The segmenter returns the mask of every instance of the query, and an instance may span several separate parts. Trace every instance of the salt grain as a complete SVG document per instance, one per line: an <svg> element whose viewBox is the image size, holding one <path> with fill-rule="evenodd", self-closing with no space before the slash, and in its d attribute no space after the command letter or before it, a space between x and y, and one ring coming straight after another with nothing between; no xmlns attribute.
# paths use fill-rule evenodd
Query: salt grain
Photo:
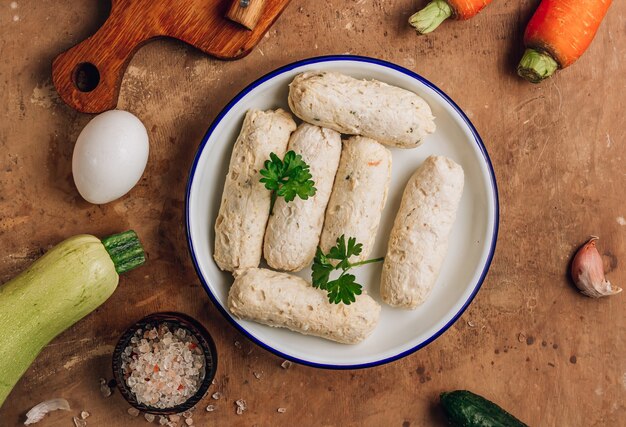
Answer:
<svg viewBox="0 0 626 427"><path fill-rule="evenodd" d="M253 376L254 375L256 379L260 379L262 375L262 372L253 372Z"/></svg>
<svg viewBox="0 0 626 427"><path fill-rule="evenodd" d="M191 418L186 418L185 421L185 423L189 426L193 425L193 419Z"/></svg>
<svg viewBox="0 0 626 427"><path fill-rule="evenodd" d="M167 417L162 415L160 416L159 417L159 425L167 425L169 421Z"/></svg>
<svg viewBox="0 0 626 427"><path fill-rule="evenodd" d="M247 408L247 404L245 400L241 399L240 399L235 402L235 403L237 407L236 410L237 415L242 415L243 413Z"/></svg>
<svg viewBox="0 0 626 427"><path fill-rule="evenodd" d="M221 396L221 393L217 392L213 393L211 397L215 400L219 400Z"/></svg>
<svg viewBox="0 0 626 427"><path fill-rule="evenodd" d="M133 407L130 408L129 407L127 411L131 416L136 417L140 414L140 411L137 409Z"/></svg>
<svg viewBox="0 0 626 427"><path fill-rule="evenodd" d="M284 369L288 369L292 366L292 362L286 360L282 362L281 367Z"/></svg>
<svg viewBox="0 0 626 427"><path fill-rule="evenodd" d="M82 411L80 415L83 420L84 420L90 416L90 413L86 411Z"/></svg>
<svg viewBox="0 0 626 427"><path fill-rule="evenodd" d="M173 422L177 422L180 421L181 418L180 415L174 414L173 415L169 415L169 420Z"/></svg>
<svg viewBox="0 0 626 427"><path fill-rule="evenodd" d="M286 408L283 408L281 407L277 409L277 412L280 413L284 413L286 412Z"/></svg>
<svg viewBox="0 0 626 427"><path fill-rule="evenodd" d="M149 423L152 423L155 419L156 418L155 415L147 413L146 414L145 412L144 417Z"/></svg>
<svg viewBox="0 0 626 427"><path fill-rule="evenodd" d="M81 419L77 417L73 417L73 420L75 427L85 427L87 426L87 422L83 419Z"/></svg>
<svg viewBox="0 0 626 427"><path fill-rule="evenodd" d="M157 326L147 325L144 331L139 329L131 339L129 344L122 354L122 368L125 374L126 383L139 403L158 408L170 408L183 403L196 393L205 375L205 359L197 339L188 331L182 328L171 328L166 324L161 324Z"/></svg>
<svg viewBox="0 0 626 427"><path fill-rule="evenodd" d="M100 385L100 391L103 397L110 397L112 393L111 389L108 385L106 379L102 378L99 379Z"/></svg>
<svg viewBox="0 0 626 427"><path fill-rule="evenodd" d="M212 412L215 411L216 407L213 405L208 405L206 408L207 413L208 412Z"/></svg>

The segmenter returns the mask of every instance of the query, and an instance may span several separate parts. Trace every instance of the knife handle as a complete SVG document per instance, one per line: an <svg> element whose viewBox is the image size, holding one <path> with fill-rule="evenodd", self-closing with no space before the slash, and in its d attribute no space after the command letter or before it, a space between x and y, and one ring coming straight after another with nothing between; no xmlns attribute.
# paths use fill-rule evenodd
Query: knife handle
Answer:
<svg viewBox="0 0 626 427"><path fill-rule="evenodd" d="M253 30L262 14L266 0L248 0L247 2L245 0L232 0L231 5L226 15L229 19L242 25L248 29ZM243 6L246 2L247 6Z"/></svg>

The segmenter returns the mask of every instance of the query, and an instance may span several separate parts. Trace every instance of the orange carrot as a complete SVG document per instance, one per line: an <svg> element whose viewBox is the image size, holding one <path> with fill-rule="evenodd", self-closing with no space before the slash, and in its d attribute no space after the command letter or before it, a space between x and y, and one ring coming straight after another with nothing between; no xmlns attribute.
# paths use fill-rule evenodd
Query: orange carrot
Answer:
<svg viewBox="0 0 626 427"><path fill-rule="evenodd" d="M432 0L421 10L411 16L409 22L416 30L420 34L430 33L440 25L445 20L451 17L457 20L466 20L471 18L477 14L493 0Z"/></svg>
<svg viewBox="0 0 626 427"><path fill-rule="evenodd" d="M543 0L538 7L526 28L524 36L524 43L527 48L518 67L518 75L532 82L537 83L550 76L559 68L565 68L577 60L585 51L592 41L602 20L606 14L612 0Z"/></svg>

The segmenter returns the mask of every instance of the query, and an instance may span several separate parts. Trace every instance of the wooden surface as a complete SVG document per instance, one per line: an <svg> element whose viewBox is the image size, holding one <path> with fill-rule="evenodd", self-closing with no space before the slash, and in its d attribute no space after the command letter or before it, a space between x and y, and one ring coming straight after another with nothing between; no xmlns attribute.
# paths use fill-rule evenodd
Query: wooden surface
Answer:
<svg viewBox="0 0 626 427"><path fill-rule="evenodd" d="M62 396L71 401L72 414L56 413L39 426L68 426L82 408L90 412L90 426L145 426L145 421L131 418L119 392L104 400L98 392L98 377L111 377L110 352L125 327L145 315L160 310L181 310L199 319L214 336L220 356L216 385L209 390L224 395L219 401L206 397L194 418L196 425L273 426L310 425L363 426L444 426L436 398L442 390L467 388L495 400L532 426L619 426L626 418L626 293L605 300L591 300L575 292L565 275L571 254L591 234L598 234L610 281L626 286L626 145L626 122L623 111L626 76L622 67L626 53L626 3L615 1L592 46L579 62L538 87L518 79L513 70L522 53L521 34L537 0L495 1L473 21L445 23L431 36L417 38L405 22L422 0L357 0L293 1L258 47L246 58L229 63L213 59L181 43L165 40L148 44L135 55L122 82L119 107L140 116L150 133L151 149L147 170L138 186L120 200L100 207L81 201L71 178L71 154L76 137L91 117L68 108L55 95L50 82L52 57L93 33L106 17L107 9L99 0L18 0L15 10L5 0L0 7L0 202L0 283L10 279L52 245L81 231L102 235L132 227L138 231L148 252L148 265L125 276L115 294L101 308L49 344L0 410L0 426L17 426L27 408L45 399ZM467 112L481 134L493 161L499 185L502 218L498 246L490 273L476 299L456 324L428 347L400 361L375 369L335 372L297 366L281 369L282 360L253 345L233 329L211 304L200 285L189 259L184 230L184 194L187 174L197 146L214 116L238 91L260 75L293 60L329 53L363 54L390 60L420 73L443 89ZM249 410L237 417L234 400L246 399ZM216 412L204 413L206 404L216 404Z"/></svg>
<svg viewBox="0 0 626 427"><path fill-rule="evenodd" d="M169 0L112 0L110 15L94 35L55 58L52 67L53 82L61 98L72 107L82 112L96 113L115 108L124 72L133 55L140 46L157 37L164 36L176 38L218 58L234 59L244 56L259 42L271 25L286 6L290 0L269 0L262 10L255 6L256 16L255 23L261 22L251 31L224 17L230 6L227 0L188 0L184 2L173 2ZM86 63L96 67L95 75L89 77L89 87L81 87L77 82L77 76Z"/></svg>

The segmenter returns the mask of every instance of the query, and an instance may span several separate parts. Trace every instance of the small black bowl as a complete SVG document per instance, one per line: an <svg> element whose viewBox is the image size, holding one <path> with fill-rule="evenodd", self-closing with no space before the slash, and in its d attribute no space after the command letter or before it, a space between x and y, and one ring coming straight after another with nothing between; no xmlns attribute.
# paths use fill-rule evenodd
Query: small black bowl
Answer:
<svg viewBox="0 0 626 427"><path fill-rule="evenodd" d="M123 396L131 406L143 412L158 415L171 415L187 411L196 405L205 395L215 376L217 365L217 352L211 336L201 324L189 316L181 313L171 312L163 312L149 315L145 317L126 330L120 338L113 352L113 374L118 388ZM146 325L158 325L163 323L188 330L197 339L205 357L205 374L197 392L182 404L169 408L156 408L139 403L134 395L127 386L122 368L122 354L139 328L144 330Z"/></svg>

